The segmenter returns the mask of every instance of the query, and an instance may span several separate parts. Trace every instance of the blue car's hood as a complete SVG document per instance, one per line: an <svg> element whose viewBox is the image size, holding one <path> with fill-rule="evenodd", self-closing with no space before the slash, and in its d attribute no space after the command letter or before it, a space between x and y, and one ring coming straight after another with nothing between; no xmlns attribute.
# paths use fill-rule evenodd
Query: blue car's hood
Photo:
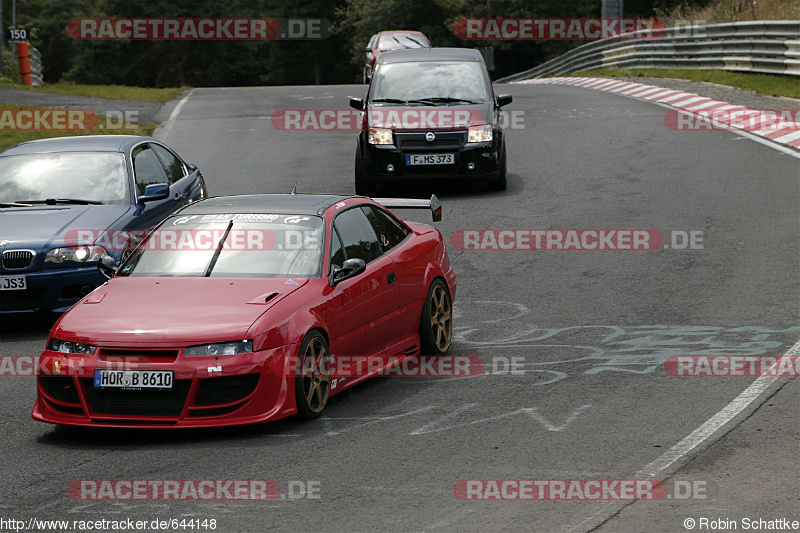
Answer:
<svg viewBox="0 0 800 533"><path fill-rule="evenodd" d="M0 241L8 241L5 249L23 248L39 251L64 245L66 238L76 244L77 230L93 231L94 235L113 226L123 216L135 207L128 205L81 205L75 206L59 205L57 206L39 206L15 208L1 208L0 213Z"/></svg>

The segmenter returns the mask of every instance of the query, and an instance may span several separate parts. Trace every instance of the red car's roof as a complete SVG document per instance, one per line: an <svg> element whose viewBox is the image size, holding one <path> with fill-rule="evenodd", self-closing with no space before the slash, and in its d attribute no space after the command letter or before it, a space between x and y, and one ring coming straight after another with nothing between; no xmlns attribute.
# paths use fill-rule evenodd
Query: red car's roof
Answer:
<svg viewBox="0 0 800 533"><path fill-rule="evenodd" d="M318 215L323 213L326 209L335 204L353 197L345 195L311 194L252 194L244 195L214 197L192 203L178 213L182 215L193 214L244 213L311 214Z"/></svg>

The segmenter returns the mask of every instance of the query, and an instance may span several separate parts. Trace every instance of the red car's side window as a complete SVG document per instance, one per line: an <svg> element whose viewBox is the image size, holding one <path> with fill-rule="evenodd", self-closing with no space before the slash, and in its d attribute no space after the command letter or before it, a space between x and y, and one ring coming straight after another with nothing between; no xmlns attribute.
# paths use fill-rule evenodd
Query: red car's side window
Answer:
<svg viewBox="0 0 800 533"><path fill-rule="evenodd" d="M357 258L363 259L367 264L383 255L383 248L373 228L362 210L358 208L352 208L338 214L334 221L334 226L342 242L346 259Z"/></svg>
<svg viewBox="0 0 800 533"><path fill-rule="evenodd" d="M410 232L408 228L393 217L388 213L376 207L368 206L362 207L365 214L377 236L384 252L386 252L393 248L403 241Z"/></svg>

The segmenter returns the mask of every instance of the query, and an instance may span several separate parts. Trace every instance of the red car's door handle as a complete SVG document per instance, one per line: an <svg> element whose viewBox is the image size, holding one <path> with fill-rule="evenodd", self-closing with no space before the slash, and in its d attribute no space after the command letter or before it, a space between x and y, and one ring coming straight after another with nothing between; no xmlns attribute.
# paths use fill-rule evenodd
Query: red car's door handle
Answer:
<svg viewBox="0 0 800 533"><path fill-rule="evenodd" d="M393 272L391 272L387 275L388 283L390 286L394 284L396 281L395 273Z"/></svg>

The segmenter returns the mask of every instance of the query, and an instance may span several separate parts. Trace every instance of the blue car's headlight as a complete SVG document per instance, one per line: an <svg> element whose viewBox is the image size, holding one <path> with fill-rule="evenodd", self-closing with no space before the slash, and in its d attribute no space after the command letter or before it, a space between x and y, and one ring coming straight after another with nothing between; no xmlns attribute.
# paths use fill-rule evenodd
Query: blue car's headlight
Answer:
<svg viewBox="0 0 800 533"><path fill-rule="evenodd" d="M209 355L213 356L224 355L232 355L251 352L253 351L253 343L250 339L245 341L221 343L199 345L187 347L183 350L185 355L194 356L200 356Z"/></svg>
<svg viewBox="0 0 800 533"><path fill-rule="evenodd" d="M95 351L96 347L91 345L68 341L63 341L55 338L51 338L48 344L48 350L64 353L91 354Z"/></svg>
<svg viewBox="0 0 800 533"><path fill-rule="evenodd" d="M44 261L59 264L68 261L78 262L82 263L95 262L107 254L106 250L102 246L94 245L84 245L82 246L77 246L61 247L50 250L46 255Z"/></svg>

